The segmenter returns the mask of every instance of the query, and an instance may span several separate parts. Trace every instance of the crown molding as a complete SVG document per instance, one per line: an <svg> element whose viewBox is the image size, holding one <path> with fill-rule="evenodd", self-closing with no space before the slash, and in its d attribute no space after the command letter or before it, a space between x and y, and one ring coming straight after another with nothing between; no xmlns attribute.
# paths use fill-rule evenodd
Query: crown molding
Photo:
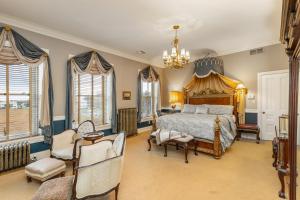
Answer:
<svg viewBox="0 0 300 200"><path fill-rule="evenodd" d="M143 63L147 64L151 64L156 66L158 67L162 67L146 59L144 59L128 54L112 48L99 44L96 43L73 35L65 33L34 23L15 17L2 13L0 13L0 23L6 24L19 28L50 37L58 39L75 44L83 46L111 54L132 60Z"/></svg>
<svg viewBox="0 0 300 200"><path fill-rule="evenodd" d="M5 14L0 12L0 23L7 24L19 28L43 35L61 40L86 47L104 52L125 58L135 61L155 66L161 68L165 68L162 63L159 62L152 59L145 59L126 53L120 51L94 42L89 40L85 39L69 34L59 31L31 22L24 20L20 18ZM254 44L250 46L252 47L248 47L241 49L234 49L218 52L218 56L224 56L236 53L247 51L254 48L263 47L278 44L280 44L279 40L278 42L265 42L258 44ZM192 58L191 61L192 62L200 58Z"/></svg>
<svg viewBox="0 0 300 200"><path fill-rule="evenodd" d="M244 48L238 49L227 50L225 51L219 52L218 51L217 56L224 56L233 54L237 53L241 53L246 51L250 51L252 49L259 48L261 48L259 47L264 48L268 46L279 44L282 44L278 41L279 42L265 42L254 44L250 46Z"/></svg>

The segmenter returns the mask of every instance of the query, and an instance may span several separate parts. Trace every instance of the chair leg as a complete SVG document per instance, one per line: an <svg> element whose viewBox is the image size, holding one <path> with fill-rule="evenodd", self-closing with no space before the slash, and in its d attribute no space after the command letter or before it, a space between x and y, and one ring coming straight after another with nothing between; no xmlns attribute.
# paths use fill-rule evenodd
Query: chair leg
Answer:
<svg viewBox="0 0 300 200"><path fill-rule="evenodd" d="M148 145L149 145L148 151L151 151L151 138L149 137L147 141L148 141Z"/></svg>
<svg viewBox="0 0 300 200"><path fill-rule="evenodd" d="M119 199L118 198L119 185L119 183L115 189L115 200Z"/></svg>
<svg viewBox="0 0 300 200"><path fill-rule="evenodd" d="M76 160L71 161L73 162L72 165L72 172L73 170L72 174L75 175L75 170L76 164Z"/></svg>
<svg viewBox="0 0 300 200"><path fill-rule="evenodd" d="M167 157L167 144L165 142L164 146L165 154L164 152L164 157Z"/></svg>
<svg viewBox="0 0 300 200"><path fill-rule="evenodd" d="M26 177L27 179L28 184L30 182L32 182L32 178L28 176Z"/></svg>
<svg viewBox="0 0 300 200"><path fill-rule="evenodd" d="M256 143L259 144L260 142L260 129L259 131L258 129L257 134L256 141L257 139Z"/></svg>
<svg viewBox="0 0 300 200"><path fill-rule="evenodd" d="M241 138L241 132L239 131L237 131L236 139L238 142Z"/></svg>
<svg viewBox="0 0 300 200"><path fill-rule="evenodd" d="M188 158L187 160L188 152L188 143L184 143L185 155L185 163L188 163Z"/></svg>
<svg viewBox="0 0 300 200"><path fill-rule="evenodd" d="M197 157L198 156L197 147L198 144L195 140L194 143L194 153Z"/></svg>

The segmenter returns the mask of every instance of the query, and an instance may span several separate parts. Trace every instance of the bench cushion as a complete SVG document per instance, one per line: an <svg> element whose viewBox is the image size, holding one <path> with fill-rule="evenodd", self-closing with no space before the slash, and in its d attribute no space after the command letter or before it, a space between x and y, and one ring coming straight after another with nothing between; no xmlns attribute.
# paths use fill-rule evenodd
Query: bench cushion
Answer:
<svg viewBox="0 0 300 200"><path fill-rule="evenodd" d="M37 179L41 181L44 181L57 175L65 171L66 167L65 162L63 161L52 158L45 158L40 160L39 160L30 164L25 167L25 174L30 177Z"/></svg>
<svg viewBox="0 0 300 200"><path fill-rule="evenodd" d="M260 128L255 124L240 124L240 126L239 124L237 128L240 129L246 129L253 130L257 130Z"/></svg>

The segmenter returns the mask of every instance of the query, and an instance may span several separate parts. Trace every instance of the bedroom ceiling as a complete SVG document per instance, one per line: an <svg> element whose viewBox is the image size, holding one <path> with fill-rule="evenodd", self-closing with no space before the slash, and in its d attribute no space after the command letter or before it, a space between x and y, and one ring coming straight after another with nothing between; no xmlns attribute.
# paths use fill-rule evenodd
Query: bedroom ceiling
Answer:
<svg viewBox="0 0 300 200"><path fill-rule="evenodd" d="M207 51L214 50L219 55L227 54L278 43L279 39L281 8L281 0L187 0L183 1L167 0L132 0L128 1L120 0L103 1L99 0L41 0L0 0L0 22L27 29L50 36L73 42L101 50L158 66L162 66L161 56L164 49L170 49L173 37L172 24L180 24L182 28L179 32L180 45L191 51L192 60L200 57ZM146 54L138 53L145 50Z"/></svg>

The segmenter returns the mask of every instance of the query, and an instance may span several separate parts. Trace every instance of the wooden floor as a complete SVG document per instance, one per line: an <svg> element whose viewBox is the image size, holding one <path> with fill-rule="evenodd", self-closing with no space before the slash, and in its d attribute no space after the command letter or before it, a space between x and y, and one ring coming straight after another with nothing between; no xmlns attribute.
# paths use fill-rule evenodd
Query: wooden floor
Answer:
<svg viewBox="0 0 300 200"><path fill-rule="evenodd" d="M170 148L168 157L163 157L163 148L154 146L151 152L147 152L147 146L146 139L148 134L144 133L137 136L131 137L127 139L126 153L123 173L119 196L119 200L192 200L196 199L211 200L274 200L279 199L277 195L280 185L275 171L272 166L271 151L271 142L263 142L260 144L250 141L237 141L233 145L220 160L216 160L210 156L203 154L195 156L191 151L189 155L189 164L184 164L184 152ZM26 200L31 198L40 185L38 182L27 183L25 178L23 169L19 169L11 172L0 175L0 200ZM114 199L112 194L102 199ZM69 169L67 174L71 174Z"/></svg>

